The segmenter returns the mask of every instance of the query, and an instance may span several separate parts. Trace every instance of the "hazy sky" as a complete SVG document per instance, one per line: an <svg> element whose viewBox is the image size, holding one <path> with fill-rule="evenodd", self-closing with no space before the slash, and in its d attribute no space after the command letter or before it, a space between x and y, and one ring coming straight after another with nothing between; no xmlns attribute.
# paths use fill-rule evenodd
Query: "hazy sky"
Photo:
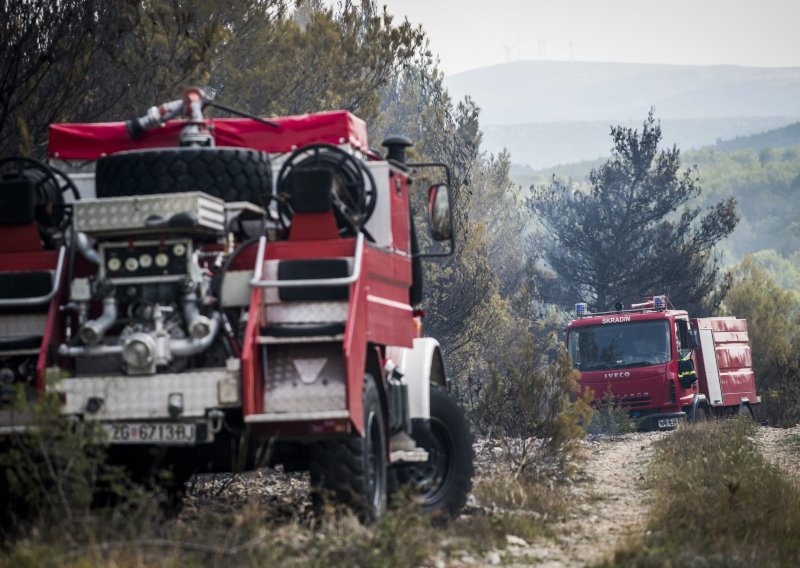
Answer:
<svg viewBox="0 0 800 568"><path fill-rule="evenodd" d="M441 57L441 68L446 74L516 60L567 60L690 64L733 64L749 66L800 66L800 0L419 0L377 0L398 17L407 16L411 22L422 24L430 38L432 50Z"/></svg>

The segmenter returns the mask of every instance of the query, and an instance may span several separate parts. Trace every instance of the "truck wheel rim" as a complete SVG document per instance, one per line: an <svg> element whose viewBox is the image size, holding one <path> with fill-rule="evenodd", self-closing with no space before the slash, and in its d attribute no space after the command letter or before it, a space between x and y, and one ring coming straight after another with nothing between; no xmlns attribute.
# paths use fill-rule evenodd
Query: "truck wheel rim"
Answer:
<svg viewBox="0 0 800 568"><path fill-rule="evenodd" d="M434 446L426 449L429 453L429 459L425 464L417 466L409 466L408 471L409 478L421 497L427 501L433 502L443 493L449 481L454 461L454 442L447 428L439 421L431 418L431 438Z"/></svg>

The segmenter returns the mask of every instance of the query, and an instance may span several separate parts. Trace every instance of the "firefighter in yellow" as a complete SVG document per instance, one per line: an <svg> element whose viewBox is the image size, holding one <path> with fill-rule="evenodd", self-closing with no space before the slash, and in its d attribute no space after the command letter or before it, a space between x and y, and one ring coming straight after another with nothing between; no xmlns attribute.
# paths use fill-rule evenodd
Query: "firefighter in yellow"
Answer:
<svg viewBox="0 0 800 568"><path fill-rule="evenodd" d="M692 386L698 378L694 368L694 364L691 358L691 350L689 350L685 356L681 356L678 362L678 378L683 388L688 388Z"/></svg>
<svg viewBox="0 0 800 568"><path fill-rule="evenodd" d="M676 339L678 355L679 359L678 364L678 378L680 383L683 388L690 388L698 378L694 368L694 364L691 358L692 350L690 349L683 349L681 343L681 337L676 323Z"/></svg>

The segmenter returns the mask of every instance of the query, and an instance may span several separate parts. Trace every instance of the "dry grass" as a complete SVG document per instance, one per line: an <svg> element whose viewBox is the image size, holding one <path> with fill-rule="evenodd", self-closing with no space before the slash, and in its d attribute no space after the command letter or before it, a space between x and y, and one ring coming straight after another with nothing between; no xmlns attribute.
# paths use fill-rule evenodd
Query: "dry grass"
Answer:
<svg viewBox="0 0 800 568"><path fill-rule="evenodd" d="M490 477L483 477L477 480L473 489L473 493L478 502L484 507L492 510L503 511L522 511L546 519L560 516L564 513L565 501L565 491L555 484L538 481L504 472L500 472Z"/></svg>
<svg viewBox="0 0 800 568"><path fill-rule="evenodd" d="M475 556L505 545L507 534L529 540L547 533L544 519L523 511L493 512L474 511L445 526L410 509L394 510L375 526L364 526L352 515L340 512L312 520L285 520L273 522L254 506L236 514L209 514L204 520L194 519L189 523L153 518L138 526L141 534L134 534L134 526L108 526L90 531L78 526L70 536L44 538L38 529L7 547L0 558L0 566L30 568L44 566L71 567L103 566L115 568L217 566L351 567L386 568L428 565L432 557L454 558L466 554Z"/></svg>
<svg viewBox="0 0 800 568"><path fill-rule="evenodd" d="M673 435L659 442L651 472L655 501L649 513L645 537L620 549L606 566L630 566L645 567L690 566L705 567L756 566L787 567L800 565L800 488L763 457L753 439L755 424L744 419L683 427Z"/></svg>
<svg viewBox="0 0 800 568"><path fill-rule="evenodd" d="M280 475L274 472L265 478L254 473L246 477L241 487L219 494L215 483L202 484L179 518L167 519L159 511L151 494L136 494L133 501L109 509L92 510L71 521L46 510L0 549L0 567L77 567L100 566L119 568L204 566L371 567L406 567L435 565L434 558L449 560L465 557L480 558L488 552L505 548L508 534L528 541L550 535L550 524L566 509L563 491L501 472L478 480L475 486L476 507L470 507L464 515L449 523L419 513L410 500L397 499L403 506L392 509L380 523L365 527L351 514L333 505L320 514L309 511L304 493L295 486L293 494L276 499L259 491L257 485Z"/></svg>
<svg viewBox="0 0 800 568"><path fill-rule="evenodd" d="M303 479L284 476L278 484L269 485L279 473L241 475L217 485L215 477L191 484L192 498L183 514L175 518L166 518L158 505L158 496L115 475L111 484L100 475L104 470L102 452L89 451L92 433L66 428L55 418L33 436L20 438L12 450L3 453L5 472L5 488L12 490L11 501L17 505L33 498L24 508L27 514L0 525L0 567L137 567L272 566L333 568L338 566L380 568L432 565L432 558L447 559L479 555L504 547L509 534L528 540L548 534L548 523L564 510L565 495L556 488L498 471L484 471L485 478L476 481L475 494L479 504L451 523L420 514L410 500L396 499L400 505L374 526L362 526L353 514L333 507L321 513L310 510ZM116 506L98 509L90 505L98 484L105 489L114 488ZM45 462L52 474L42 477L39 467Z"/></svg>

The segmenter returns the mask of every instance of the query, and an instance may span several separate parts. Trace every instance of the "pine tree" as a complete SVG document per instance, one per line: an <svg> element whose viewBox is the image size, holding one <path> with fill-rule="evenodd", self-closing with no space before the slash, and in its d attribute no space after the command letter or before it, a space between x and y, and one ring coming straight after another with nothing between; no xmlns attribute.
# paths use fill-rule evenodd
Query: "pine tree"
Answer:
<svg viewBox="0 0 800 568"><path fill-rule="evenodd" d="M649 294L666 293L675 305L701 312L719 303L721 283L720 263L714 246L732 232L738 220L734 198L721 201L703 213L691 203L702 193L696 167L681 169L679 148L659 149L663 133L651 110L641 130L612 126L613 148L611 158L589 174L589 191L573 190L555 181L548 186L534 188L528 205L547 232L545 258L558 276L563 296L588 302L599 309L607 309L619 301L636 301Z"/></svg>

